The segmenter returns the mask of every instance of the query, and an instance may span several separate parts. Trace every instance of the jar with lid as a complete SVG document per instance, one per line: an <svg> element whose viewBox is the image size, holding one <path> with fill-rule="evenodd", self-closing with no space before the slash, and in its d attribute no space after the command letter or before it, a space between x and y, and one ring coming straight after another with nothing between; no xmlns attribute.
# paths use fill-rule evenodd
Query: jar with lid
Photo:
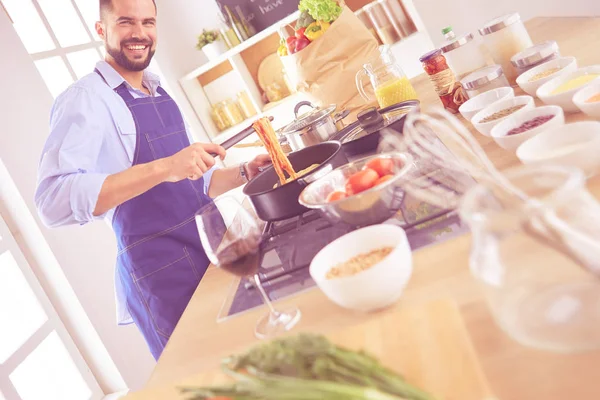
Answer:
<svg viewBox="0 0 600 400"><path fill-rule="evenodd" d="M458 109L466 100L466 96L461 85L457 80L453 72L449 67L444 56L441 49L436 49L425 54L419 59L422 63L424 69L434 86L435 90L443 104L444 108L453 113L458 113Z"/></svg>
<svg viewBox="0 0 600 400"><path fill-rule="evenodd" d="M246 119L251 117L257 114L256 108L254 106L249 96L247 91L244 90L237 93L237 101L240 108L243 114Z"/></svg>
<svg viewBox="0 0 600 400"><path fill-rule="evenodd" d="M230 126L227 118L225 114L224 106L223 101L212 106L211 113L211 117L218 131L221 132L226 129Z"/></svg>
<svg viewBox="0 0 600 400"><path fill-rule="evenodd" d="M459 80L474 71L487 66L487 62L479 42L475 39L473 34L465 34L458 36L455 35L451 27L447 27L442 32L445 36L447 40L440 47L446 59L448 64L458 79Z"/></svg>
<svg viewBox="0 0 600 400"><path fill-rule="evenodd" d="M499 17L488 22L479 30L480 35L483 36L484 42L495 63L501 66L507 79L512 86L516 85L516 79L518 76L518 72L513 66L510 59L516 54L534 45L533 44L528 32L518 13L513 13Z"/></svg>
<svg viewBox="0 0 600 400"><path fill-rule="evenodd" d="M401 37L392 24L381 3L376 1L364 7L365 12L369 17L382 43L390 45L399 41Z"/></svg>
<svg viewBox="0 0 600 400"><path fill-rule="evenodd" d="M382 45L381 39L379 37L371 20L364 9L365 8L362 8L355 12L355 14L361 21L377 41L379 45Z"/></svg>
<svg viewBox="0 0 600 400"><path fill-rule="evenodd" d="M488 66L473 72L465 77L460 81L462 86L465 90L469 99L481 93L501 87L510 86L508 81L504 75L502 67L498 65L491 66Z"/></svg>
<svg viewBox="0 0 600 400"><path fill-rule="evenodd" d="M555 59L560 57L560 52L558 44L554 41L546 41L533 46L515 55L511 58L511 62L518 72L519 75L541 64Z"/></svg>
<svg viewBox="0 0 600 400"><path fill-rule="evenodd" d="M224 109L224 114L228 123L230 127L241 123L245 120L240 109L237 103L231 99L228 99L222 102Z"/></svg>

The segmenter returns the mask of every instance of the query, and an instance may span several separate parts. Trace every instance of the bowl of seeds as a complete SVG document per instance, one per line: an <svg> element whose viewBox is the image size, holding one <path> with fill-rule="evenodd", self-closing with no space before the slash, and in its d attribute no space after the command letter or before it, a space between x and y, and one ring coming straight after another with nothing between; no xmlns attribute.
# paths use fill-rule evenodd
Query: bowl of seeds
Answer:
<svg viewBox="0 0 600 400"><path fill-rule="evenodd" d="M535 105L533 97L525 95L499 101L485 108L479 112L473 117L471 122L478 132L485 136L490 137L492 129L498 124L508 117L517 113L533 109Z"/></svg>
<svg viewBox="0 0 600 400"><path fill-rule="evenodd" d="M516 81L520 88L529 95L536 96L537 89L547 82L558 76L575 71L578 67L577 60L573 57L560 57L537 66L525 72L518 77Z"/></svg>

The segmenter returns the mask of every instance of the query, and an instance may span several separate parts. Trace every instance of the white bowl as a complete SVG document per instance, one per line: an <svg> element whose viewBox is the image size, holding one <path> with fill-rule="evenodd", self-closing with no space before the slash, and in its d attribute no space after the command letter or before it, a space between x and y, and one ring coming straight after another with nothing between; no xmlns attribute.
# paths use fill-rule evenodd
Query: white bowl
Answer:
<svg viewBox="0 0 600 400"><path fill-rule="evenodd" d="M471 122L476 129L482 134L489 137L493 128L508 117L534 108L535 105L533 97L525 95L498 101L480 111L472 118ZM493 121L483 123L479 122L483 119L501 110L520 105L524 105L524 107L514 113L502 118L497 119Z"/></svg>
<svg viewBox="0 0 600 400"><path fill-rule="evenodd" d="M330 243L315 256L310 266L311 277L330 300L344 308L361 311L372 311L384 308L396 302L401 295L412 273L412 256L410 246L404 230L397 226L386 224L379 224L360 229L347 234ZM369 268L354 275L330 279L326 279L327 272L333 267L354 257L384 247L393 247L394 249L386 258Z"/></svg>
<svg viewBox="0 0 600 400"><path fill-rule="evenodd" d="M582 68L570 73L561 75L543 84L537 91L537 97L545 103L555 105L562 107L565 112L580 112L579 108L573 103L573 97L576 92L588 86L592 82L590 82L583 86L557 94L552 94L552 92L562 84L570 80L583 75L594 74L600 74L600 65L593 66ZM600 76L593 81L598 81Z"/></svg>
<svg viewBox="0 0 600 400"><path fill-rule="evenodd" d="M573 72L578 68L576 57L560 57L537 66L523 73L517 78L516 82L523 91L532 96L536 96L536 92L538 88L547 82L559 76ZM548 76L532 82L528 81L537 74L558 67L562 69Z"/></svg>
<svg viewBox="0 0 600 400"><path fill-rule="evenodd" d="M475 114L486 107L498 101L514 97L514 89L511 87L501 87L480 94L468 100L459 107L459 111L464 118L469 122Z"/></svg>
<svg viewBox="0 0 600 400"><path fill-rule="evenodd" d="M588 177L597 173L600 167L600 126L600 122L592 121L584 121L565 125L543 132L524 142L517 150L517 157L525 164L539 163L572 166L580 168Z"/></svg>
<svg viewBox="0 0 600 400"><path fill-rule="evenodd" d="M543 106L510 116L494 127L491 132L491 136L498 145L507 150L513 150L518 148L522 143L531 138L544 131L555 127L564 125L565 120L562 108L555 106ZM541 125L521 133L508 136L507 133L511 130L520 126L524 123L530 120L545 115L553 115L553 118Z"/></svg>
<svg viewBox="0 0 600 400"><path fill-rule="evenodd" d="M586 102L589 98L595 95L600 93L600 81L594 81L589 85L578 91L573 97L573 101L578 108L583 112L589 116L595 118L600 118L600 101L589 103Z"/></svg>

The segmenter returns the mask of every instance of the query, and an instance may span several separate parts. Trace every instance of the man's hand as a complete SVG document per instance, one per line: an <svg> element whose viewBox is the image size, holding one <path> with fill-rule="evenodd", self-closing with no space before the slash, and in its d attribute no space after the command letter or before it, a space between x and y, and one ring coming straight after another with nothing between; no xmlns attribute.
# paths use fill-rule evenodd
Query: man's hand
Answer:
<svg viewBox="0 0 600 400"><path fill-rule="evenodd" d="M260 154L247 164L247 168L248 178L250 180L260 173L262 168L267 166L271 164L272 160L268 154Z"/></svg>
<svg viewBox="0 0 600 400"><path fill-rule="evenodd" d="M182 150L172 156L160 160L165 170L166 175L165 182L177 182L186 179L197 180L201 178L203 174L215 165L215 159L210 153L218 154L222 160L226 157L226 152L224 148L217 144L195 143Z"/></svg>

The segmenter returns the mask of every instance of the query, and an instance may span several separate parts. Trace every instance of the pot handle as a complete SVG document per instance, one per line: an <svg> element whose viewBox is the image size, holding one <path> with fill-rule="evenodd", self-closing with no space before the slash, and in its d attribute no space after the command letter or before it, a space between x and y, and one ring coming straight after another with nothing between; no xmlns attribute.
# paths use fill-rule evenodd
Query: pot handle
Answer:
<svg viewBox="0 0 600 400"><path fill-rule="evenodd" d="M294 110L294 114L296 118L298 118L298 114L300 109L304 106L308 106L312 108L312 109L316 109L316 107L309 101L301 101L295 106Z"/></svg>
<svg viewBox="0 0 600 400"><path fill-rule="evenodd" d="M334 118L334 123L337 123L347 117L350 113L350 111L349 110L345 110L335 114L333 118Z"/></svg>
<svg viewBox="0 0 600 400"><path fill-rule="evenodd" d="M311 173L302 178L298 178L297 181L301 186L307 186L312 183L328 174L329 173L334 169L332 165L330 164L326 164L328 165L323 166L323 168L318 170L313 173Z"/></svg>

